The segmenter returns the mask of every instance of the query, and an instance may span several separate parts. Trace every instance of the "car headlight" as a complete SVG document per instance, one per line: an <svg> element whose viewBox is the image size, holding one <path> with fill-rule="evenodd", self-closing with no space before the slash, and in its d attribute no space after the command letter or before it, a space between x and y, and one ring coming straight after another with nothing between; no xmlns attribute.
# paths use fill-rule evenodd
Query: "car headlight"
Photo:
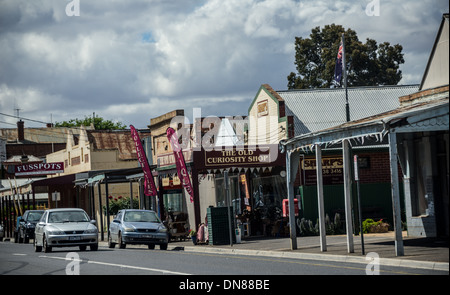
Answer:
<svg viewBox="0 0 450 295"><path fill-rule="evenodd" d="M98 233L98 230L96 229L88 229L84 231L84 234L93 234Z"/></svg>
<svg viewBox="0 0 450 295"><path fill-rule="evenodd" d="M131 227L124 227L124 231L127 232L135 232L135 229Z"/></svg>
<svg viewBox="0 0 450 295"><path fill-rule="evenodd" d="M31 228L35 228L35 225L31 223L29 223L28 222L27 227L31 229Z"/></svg>
<svg viewBox="0 0 450 295"><path fill-rule="evenodd" d="M165 227L160 227L159 230L160 233L164 233L168 232L168 229Z"/></svg>

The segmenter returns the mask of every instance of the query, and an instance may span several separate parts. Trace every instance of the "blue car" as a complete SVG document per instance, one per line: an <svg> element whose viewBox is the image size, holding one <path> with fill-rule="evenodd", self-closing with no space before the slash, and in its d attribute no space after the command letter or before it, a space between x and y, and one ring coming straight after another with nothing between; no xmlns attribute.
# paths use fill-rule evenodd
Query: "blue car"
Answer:
<svg viewBox="0 0 450 295"><path fill-rule="evenodd" d="M127 244L141 244L148 245L148 249L154 249L157 244L161 250L167 250L169 239L169 235L167 229L160 220L155 212L150 210L130 209L126 209L124 210L120 210L110 225L108 236L108 242L109 248L114 248L117 243L121 249L125 248Z"/></svg>

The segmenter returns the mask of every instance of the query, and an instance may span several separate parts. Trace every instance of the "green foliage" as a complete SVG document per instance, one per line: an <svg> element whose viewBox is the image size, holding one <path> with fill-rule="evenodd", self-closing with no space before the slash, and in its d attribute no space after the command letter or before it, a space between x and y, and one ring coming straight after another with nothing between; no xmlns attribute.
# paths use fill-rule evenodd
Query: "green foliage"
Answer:
<svg viewBox="0 0 450 295"><path fill-rule="evenodd" d="M363 221L363 233L369 233L370 229L373 226L371 225L375 225L378 223L376 222L372 219L367 219Z"/></svg>
<svg viewBox="0 0 450 295"><path fill-rule="evenodd" d="M112 215L116 215L120 210L125 209L129 209L130 207L130 198L128 197L121 197L123 196L115 197L110 196L108 197L109 201L109 214ZM139 207L139 202L137 197L132 199L133 204L133 208L136 209ZM103 205L103 210L106 215L106 205Z"/></svg>
<svg viewBox="0 0 450 295"><path fill-rule="evenodd" d="M400 81L402 77L402 73L399 69L400 64L404 63L402 50L402 46L398 44L391 46L389 42L378 44L375 40L367 38L366 43L359 41L357 34L350 28L346 30L340 25L331 24L325 26L321 31L320 27L313 28L309 38L295 37L295 63L298 74L291 72L288 78L288 89L329 88L333 83L335 64L342 33L345 33L345 51L347 68L348 86L365 86L388 85L397 85Z"/></svg>
<svg viewBox="0 0 450 295"><path fill-rule="evenodd" d="M95 129L98 130L122 130L126 128L126 126L120 122L116 123L110 120L105 120L101 117L96 116L95 118L85 116L84 120L77 119L79 118L73 119L68 120L70 121L57 122L55 123L55 127L80 127L81 125L85 126L89 126L93 124Z"/></svg>
<svg viewBox="0 0 450 295"><path fill-rule="evenodd" d="M367 219L363 221L363 233L374 233L387 232L388 230L389 225L381 219L379 221L375 221L372 219Z"/></svg>

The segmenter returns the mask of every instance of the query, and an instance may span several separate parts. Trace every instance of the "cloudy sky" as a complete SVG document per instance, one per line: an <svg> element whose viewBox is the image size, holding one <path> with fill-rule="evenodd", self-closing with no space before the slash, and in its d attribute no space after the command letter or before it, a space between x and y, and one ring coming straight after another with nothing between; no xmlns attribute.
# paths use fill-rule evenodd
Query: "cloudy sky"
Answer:
<svg viewBox="0 0 450 295"><path fill-rule="evenodd" d="M371 38L380 43L386 41L404 46L405 62L401 67L403 78L400 84L419 84L443 14L449 11L448 0L416 0L412 1L390 0L306 0L29 0L0 0L0 114L0 128L13 128L17 119L2 114L14 115L17 107L21 117L42 122L57 122L96 114L106 119L115 120L140 128L146 128L152 118L176 109L185 109L187 117L192 117L193 108L201 108L201 116L246 115L250 104L261 84L267 83L277 90L286 90L288 73L295 71L294 58L294 41L296 36L308 37L313 27L335 23L356 31L361 41ZM27 127L44 127L38 122L25 120ZM367 13L367 5L373 8Z"/></svg>

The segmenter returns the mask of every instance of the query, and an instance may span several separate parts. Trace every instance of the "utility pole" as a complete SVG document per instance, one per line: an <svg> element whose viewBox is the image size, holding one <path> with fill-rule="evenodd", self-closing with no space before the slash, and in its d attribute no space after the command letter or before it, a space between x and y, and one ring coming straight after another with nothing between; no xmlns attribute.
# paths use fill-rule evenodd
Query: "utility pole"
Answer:
<svg viewBox="0 0 450 295"><path fill-rule="evenodd" d="M226 201L228 218L229 234L230 244L231 248L233 245L232 232L233 232L230 208L231 204L230 186L229 182L229 178L228 171L224 171L225 192L226 193L225 197Z"/></svg>
<svg viewBox="0 0 450 295"><path fill-rule="evenodd" d="M342 35L342 63L344 79L344 83L346 102L346 121L349 122L350 120L350 112L348 99L347 80L347 71L345 55L345 41L344 32Z"/></svg>

